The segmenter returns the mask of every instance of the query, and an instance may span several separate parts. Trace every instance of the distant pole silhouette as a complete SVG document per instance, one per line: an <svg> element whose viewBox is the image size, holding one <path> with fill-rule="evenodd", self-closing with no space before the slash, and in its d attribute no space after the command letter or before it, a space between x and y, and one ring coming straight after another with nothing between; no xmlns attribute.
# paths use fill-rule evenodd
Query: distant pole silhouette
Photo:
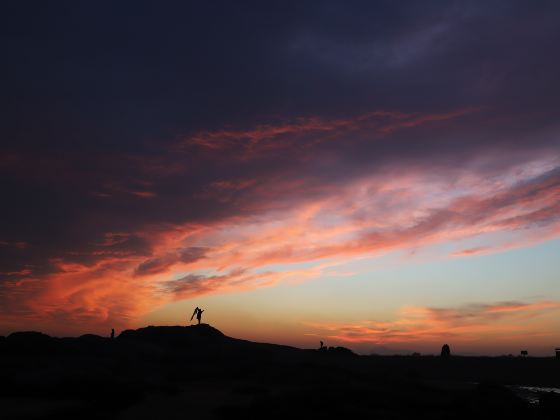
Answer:
<svg viewBox="0 0 560 420"><path fill-rule="evenodd" d="M111 339L114 339L115 335L115 332L114 327L111 331Z"/></svg>

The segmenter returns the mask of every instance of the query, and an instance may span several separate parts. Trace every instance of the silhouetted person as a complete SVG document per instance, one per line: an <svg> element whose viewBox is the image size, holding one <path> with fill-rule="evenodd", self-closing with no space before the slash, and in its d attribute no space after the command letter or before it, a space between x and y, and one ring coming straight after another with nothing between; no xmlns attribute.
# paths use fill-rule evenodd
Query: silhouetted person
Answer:
<svg viewBox="0 0 560 420"><path fill-rule="evenodd" d="M320 348L321 350L324 346L324 345L323 341L320 341Z"/></svg>
<svg viewBox="0 0 560 420"><path fill-rule="evenodd" d="M448 344L444 344L442 347L441 352L441 356L442 358L446 358L450 357L451 353L450 352L450 348Z"/></svg>
<svg viewBox="0 0 560 420"><path fill-rule="evenodd" d="M111 331L111 339L114 339L115 335L115 331L113 328Z"/></svg>
<svg viewBox="0 0 560 420"><path fill-rule="evenodd" d="M197 307L196 306L195 310L194 310L192 315L190 321L192 321L194 317L198 315L198 311L201 310Z"/></svg>
<svg viewBox="0 0 560 420"><path fill-rule="evenodd" d="M520 353L522 357L527 357L528 355L528 351L526 350L522 350Z"/></svg>
<svg viewBox="0 0 560 420"><path fill-rule="evenodd" d="M202 313L203 312L205 311L201 309L198 309L196 317L197 317L198 323L200 326Z"/></svg>

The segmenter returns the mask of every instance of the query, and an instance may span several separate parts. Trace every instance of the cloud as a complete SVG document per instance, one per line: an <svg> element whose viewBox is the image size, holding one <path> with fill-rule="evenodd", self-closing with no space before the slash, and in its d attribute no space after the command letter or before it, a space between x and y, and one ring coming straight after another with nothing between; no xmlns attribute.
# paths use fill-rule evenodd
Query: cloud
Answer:
<svg viewBox="0 0 560 420"><path fill-rule="evenodd" d="M168 252L161 256L148 259L144 261L135 268L135 275L139 276L156 274L164 272L171 268L174 265L179 263L188 264L199 260L205 257L207 249L203 247L187 247L189 248L179 249L172 252Z"/></svg>
<svg viewBox="0 0 560 420"><path fill-rule="evenodd" d="M504 232L516 235L515 246L525 246L560 234L559 208L560 172L545 159L534 164L531 171L519 175L517 166L509 169L518 176L513 181L508 171L493 176L474 176L471 171L451 177L438 177L414 168L396 173L378 174L348 183L325 185L315 193L292 197L287 202L275 189L284 190L284 185L270 184L265 191L268 207L259 209L257 218L252 212L205 223L154 227L141 233L109 232L88 251L74 251L49 260L49 274L39 275L33 267L13 271L28 279L42 280L33 293L21 293L22 288L5 286L4 300L10 300L10 307L32 308L47 319L54 316L56 306L58 320L65 314L72 318L72 310L87 307L91 323L97 315L99 322L109 323L108 317L119 316L120 320L131 320L147 308L173 301L208 294L242 291L271 286L284 281L303 281L329 275L333 267L353 258L374 258L388 252L408 250ZM461 255L494 252L508 248L512 243L497 242ZM111 286L117 280L120 287ZM454 318L462 314L449 314Z"/></svg>
<svg viewBox="0 0 560 420"><path fill-rule="evenodd" d="M234 286L241 286L256 279L262 279L267 277L271 273L266 273L258 275L251 275L247 273L245 269L237 269L225 275L221 275L209 276L190 274L176 280L170 281L163 284L163 288L172 293L178 298L193 296L210 293L220 289L225 289Z"/></svg>
<svg viewBox="0 0 560 420"><path fill-rule="evenodd" d="M394 321L366 321L351 323L324 323L310 322L305 324L312 330L311 334L323 336L337 342L359 345L364 344L380 345L391 344L438 343L448 339L459 345L482 340L488 341L487 345L504 340L517 340L530 334L547 336L551 334L550 318L557 315L560 310L560 302L554 301L520 302L515 301L484 304L471 304L455 308L406 307L401 310L399 316ZM534 323L543 319L545 323Z"/></svg>
<svg viewBox="0 0 560 420"><path fill-rule="evenodd" d="M247 151L240 156L244 158L256 158L265 153L274 153L281 149L292 149L296 144L299 149L305 146L316 148L321 142L338 140L343 135L354 132L362 132L366 131L369 138L379 138L398 130L416 127L425 124L455 119L476 111L473 107L450 112L429 114L423 113L405 113L397 111L374 111L348 118L326 119L319 117L299 117L292 122L288 121L281 121L275 124L265 124L259 125L249 130L231 130L205 131L196 133L181 142L178 147L196 146L214 151L238 149L235 155L239 155L239 147Z"/></svg>
<svg viewBox="0 0 560 420"><path fill-rule="evenodd" d="M12 242L4 241L0 241L0 246L5 247L14 247L18 249L24 249L28 247L28 243L27 243L23 241Z"/></svg>
<svg viewBox="0 0 560 420"><path fill-rule="evenodd" d="M477 255L485 253L489 251L492 252L491 248L485 247L473 247L475 248L462 249L464 250L457 251L452 254L454 256L462 257L463 256L468 256Z"/></svg>
<svg viewBox="0 0 560 420"><path fill-rule="evenodd" d="M350 185L341 190L336 190L334 197L305 203L299 212L294 212L285 220L277 219L261 223L251 220L246 235L239 237L244 225L237 225L234 243L222 243L225 253L216 250L213 259L218 266L228 266L237 263L248 267L318 260L333 257L373 254L389 250L415 247L472 237L490 232L528 230L537 230L558 224L560 185L559 170L552 170L536 177L489 193L480 193L475 189L457 198L449 198L435 208L433 200L425 200L423 196L430 195L423 188L414 193L415 183L407 194L390 189L386 192L376 191L375 200L392 204L385 206L369 206L372 197L367 194L360 197L358 191L373 191L376 186L375 180ZM478 249L467 253L471 255L482 250Z"/></svg>
<svg viewBox="0 0 560 420"><path fill-rule="evenodd" d="M198 294L240 290L295 278L318 278L331 269L319 267L350 259L472 239L476 246L457 244L456 256L485 254L558 237L558 204L560 60L556 51L558 5L473 4L468 10L435 2L403 8L395 4L332 4L320 9L302 2L252 5L250 14L229 1L213 5L201 2L162 7L138 3L133 19L125 6L103 8L55 5L32 15L26 7L13 6L6 17L6 63L3 80L9 80L0 99L5 101L0 176L4 205L0 207L0 303L16 321L72 317L105 326L114 319L131 321L157 305ZM516 236L510 241L481 238L502 233ZM184 279L172 287L172 278Z"/></svg>

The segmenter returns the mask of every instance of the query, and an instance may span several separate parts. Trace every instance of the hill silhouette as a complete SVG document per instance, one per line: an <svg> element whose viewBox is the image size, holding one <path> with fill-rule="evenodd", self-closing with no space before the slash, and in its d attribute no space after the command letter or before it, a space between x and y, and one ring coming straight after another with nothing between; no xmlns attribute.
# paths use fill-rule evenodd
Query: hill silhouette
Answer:
<svg viewBox="0 0 560 420"><path fill-rule="evenodd" d="M245 352L266 351L274 351L278 352L293 351L298 350L292 347L270 344L258 343L232 338L225 335L217 329L207 324L189 326L151 326L134 330L124 330L117 338L117 340L142 343L149 343L169 350L173 349L195 353L209 353L218 354L226 352L237 351Z"/></svg>
<svg viewBox="0 0 560 420"><path fill-rule="evenodd" d="M342 347L307 350L281 345L252 342L229 337L210 325L202 324L193 326L154 326L124 331L113 339L91 334L70 338L51 337L39 332L19 332L0 338L1 404L0 415L3 419L79 418L86 419L110 418L121 419L157 418L283 418L290 416L313 418L345 418L351 415L384 418L506 418L553 418L559 403L556 394L535 394L542 404L531 404L519 396L517 385L560 386L560 362L551 358L504 358L373 356L358 356Z"/></svg>

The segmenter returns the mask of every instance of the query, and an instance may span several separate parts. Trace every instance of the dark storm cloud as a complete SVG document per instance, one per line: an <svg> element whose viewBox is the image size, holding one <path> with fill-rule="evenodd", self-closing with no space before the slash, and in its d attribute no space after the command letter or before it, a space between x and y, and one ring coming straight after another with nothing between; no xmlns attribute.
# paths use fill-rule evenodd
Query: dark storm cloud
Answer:
<svg viewBox="0 0 560 420"><path fill-rule="evenodd" d="M177 250L173 252L169 252L163 256L155 258L150 258L139 264L134 273L138 276L154 274L165 272L170 267L178 263L182 263L186 264L200 260L205 256L207 249L203 247L188 247L188 248Z"/></svg>
<svg viewBox="0 0 560 420"><path fill-rule="evenodd" d="M161 285L162 289L173 295L175 299L179 299L192 296L208 294L225 287L242 288L255 282L264 285L274 277L273 273L267 272L255 274L247 273L246 269L240 268L227 273L223 275L217 275L209 276L190 274L175 280L166 282Z"/></svg>
<svg viewBox="0 0 560 420"><path fill-rule="evenodd" d="M23 248L2 245L0 272L39 275L57 270L53 258L89 264L112 255L144 257L135 274L152 273L186 257L173 253L164 258L152 256L149 235L180 223L208 223L248 214L304 196L323 193L322 185L338 183L397 164L444 170L491 151L503 167L537 150L558 150L557 127L560 61L556 52L560 34L557 18L560 7L556 2L329 2L202 2L56 2L18 2L2 6L0 26L4 64L1 70L2 99L0 168L3 203L0 213L0 243L27 243ZM394 112L396 116L360 120L361 116L375 111ZM228 147L220 143L224 133L233 133ZM100 245L117 234L125 235L113 244ZM347 121L347 126L327 127L334 121ZM480 170L498 171L497 166Z"/></svg>

